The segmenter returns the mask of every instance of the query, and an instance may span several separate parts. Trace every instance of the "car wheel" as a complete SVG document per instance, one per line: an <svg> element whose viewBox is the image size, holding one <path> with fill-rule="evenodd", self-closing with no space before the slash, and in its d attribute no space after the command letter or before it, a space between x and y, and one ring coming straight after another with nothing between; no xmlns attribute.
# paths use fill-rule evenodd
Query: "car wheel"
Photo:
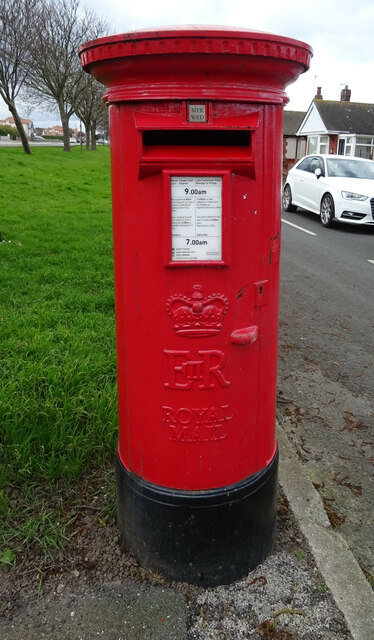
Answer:
<svg viewBox="0 0 374 640"><path fill-rule="evenodd" d="M320 218L321 224L325 227L330 227L332 224L334 219L335 211L334 203L333 198L330 194L325 194L322 199L320 209Z"/></svg>
<svg viewBox="0 0 374 640"><path fill-rule="evenodd" d="M296 206L292 204L292 192L290 187L287 183L284 188L283 193L282 202L284 210L288 212L295 212L297 208Z"/></svg>

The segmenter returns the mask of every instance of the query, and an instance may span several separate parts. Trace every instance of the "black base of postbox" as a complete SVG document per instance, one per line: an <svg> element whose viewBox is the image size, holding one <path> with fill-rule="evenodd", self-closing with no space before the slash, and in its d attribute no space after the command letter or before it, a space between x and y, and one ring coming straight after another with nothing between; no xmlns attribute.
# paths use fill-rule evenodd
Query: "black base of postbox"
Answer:
<svg viewBox="0 0 374 640"><path fill-rule="evenodd" d="M173 580L188 582L205 586L215 586L232 582L245 576L265 559L273 549L275 539L278 451L267 468L234 485L213 490L195 491L183 491L165 488L148 483L126 470L117 456L117 480L118 486L117 509L117 520L124 545L130 547L140 564Z"/></svg>

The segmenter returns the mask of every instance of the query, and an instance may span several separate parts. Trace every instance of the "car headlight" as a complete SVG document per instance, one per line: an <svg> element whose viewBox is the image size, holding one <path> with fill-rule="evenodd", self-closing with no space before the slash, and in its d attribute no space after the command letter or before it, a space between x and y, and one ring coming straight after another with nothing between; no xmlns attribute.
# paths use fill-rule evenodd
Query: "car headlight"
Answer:
<svg viewBox="0 0 374 640"><path fill-rule="evenodd" d="M367 199L367 196L366 196L352 192L346 191L342 191L341 193L342 197L348 200L354 200L363 201Z"/></svg>

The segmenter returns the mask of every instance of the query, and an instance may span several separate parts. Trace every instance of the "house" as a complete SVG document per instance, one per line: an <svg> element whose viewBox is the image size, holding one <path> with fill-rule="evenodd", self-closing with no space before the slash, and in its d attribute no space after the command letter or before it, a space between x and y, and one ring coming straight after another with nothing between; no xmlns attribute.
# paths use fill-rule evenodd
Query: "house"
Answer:
<svg viewBox="0 0 374 640"><path fill-rule="evenodd" d="M306 137L307 141L307 148L306 153L328 153L374 159L374 104L351 102L351 92L347 85L341 91L340 101L323 100L321 87L317 87L317 93L297 131L297 136Z"/></svg>
<svg viewBox="0 0 374 640"><path fill-rule="evenodd" d="M48 128L42 129L43 133L40 135L49 136L57 136L62 138L63 136L63 127L60 125L55 125L53 126ZM69 132L70 137L76 139L79 133L80 132L76 129L71 129L70 127Z"/></svg>
<svg viewBox="0 0 374 640"><path fill-rule="evenodd" d="M55 126L45 129L44 130L44 134L42 135L49 136L58 136L63 137L63 129L61 125L55 125Z"/></svg>
<svg viewBox="0 0 374 640"><path fill-rule="evenodd" d="M295 163L295 162L306 154L306 136L297 136L297 132L306 115L305 111L292 111L284 110L283 127L283 166L282 170L285 177L289 170Z"/></svg>
<svg viewBox="0 0 374 640"><path fill-rule="evenodd" d="M21 122L22 124L27 137L30 139L33 137L34 133L34 127L33 122L29 119L25 119L21 118ZM15 123L14 118L10 116L0 122L0 124L5 125L9 125L13 127L15 127Z"/></svg>

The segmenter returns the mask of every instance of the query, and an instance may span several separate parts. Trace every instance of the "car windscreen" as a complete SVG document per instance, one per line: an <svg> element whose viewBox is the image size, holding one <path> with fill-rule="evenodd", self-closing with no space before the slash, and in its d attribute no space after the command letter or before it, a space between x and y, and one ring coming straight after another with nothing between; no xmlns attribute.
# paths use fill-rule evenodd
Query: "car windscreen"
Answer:
<svg viewBox="0 0 374 640"><path fill-rule="evenodd" d="M370 161L364 162L349 158L335 158L333 159L327 159L327 169L329 177L342 177L351 178L374 179L374 162Z"/></svg>

